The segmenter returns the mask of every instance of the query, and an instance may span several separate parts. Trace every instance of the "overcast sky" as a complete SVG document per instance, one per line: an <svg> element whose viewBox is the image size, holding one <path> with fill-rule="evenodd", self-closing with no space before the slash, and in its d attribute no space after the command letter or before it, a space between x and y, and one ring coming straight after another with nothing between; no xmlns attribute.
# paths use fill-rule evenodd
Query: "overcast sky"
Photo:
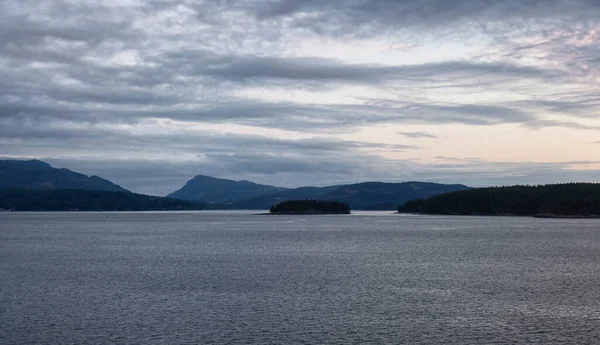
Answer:
<svg viewBox="0 0 600 345"><path fill-rule="evenodd" d="M0 157L38 158L60 167L105 177L133 191L161 195L174 191L196 174L248 180L282 186L321 185L375 180L388 181L420 180L461 183L473 186L600 180L600 0L453 0L304 0L257 1L253 0L186 1L167 0L0 0Z"/></svg>

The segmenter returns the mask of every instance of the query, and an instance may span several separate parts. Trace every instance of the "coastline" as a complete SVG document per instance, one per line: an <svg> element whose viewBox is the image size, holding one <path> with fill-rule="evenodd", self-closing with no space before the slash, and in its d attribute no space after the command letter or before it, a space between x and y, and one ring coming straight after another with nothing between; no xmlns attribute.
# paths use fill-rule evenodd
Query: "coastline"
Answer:
<svg viewBox="0 0 600 345"><path fill-rule="evenodd" d="M600 219L600 215L570 215L548 214L521 215L509 214L450 214L428 213L399 212L394 213L396 214L417 215L444 216L459 217L522 217L531 218L564 219Z"/></svg>
<svg viewBox="0 0 600 345"><path fill-rule="evenodd" d="M600 219L600 215L566 215L546 214L539 214L532 216L535 218L540 218L559 219Z"/></svg>
<svg viewBox="0 0 600 345"><path fill-rule="evenodd" d="M277 212L273 213L270 212L266 213L260 213L255 215L276 215L274 216L281 215L349 215L352 213L339 213L319 212Z"/></svg>

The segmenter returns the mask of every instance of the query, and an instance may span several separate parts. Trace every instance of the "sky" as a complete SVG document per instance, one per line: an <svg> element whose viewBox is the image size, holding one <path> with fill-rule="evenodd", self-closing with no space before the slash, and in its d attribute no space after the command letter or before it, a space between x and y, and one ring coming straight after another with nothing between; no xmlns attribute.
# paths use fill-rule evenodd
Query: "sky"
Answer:
<svg viewBox="0 0 600 345"><path fill-rule="evenodd" d="M0 157L18 159L38 158L58 167L101 176L137 193L167 195L198 174L291 187L372 181L428 181L479 186L583 181L600 183L600 0L393 0L227 0L209 1L163 0L0 0Z"/></svg>

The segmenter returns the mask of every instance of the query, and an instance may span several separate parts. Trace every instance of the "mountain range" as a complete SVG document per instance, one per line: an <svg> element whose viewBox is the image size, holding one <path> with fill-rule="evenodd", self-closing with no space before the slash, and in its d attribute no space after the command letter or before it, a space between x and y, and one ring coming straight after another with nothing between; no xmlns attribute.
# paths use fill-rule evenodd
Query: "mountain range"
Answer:
<svg viewBox="0 0 600 345"><path fill-rule="evenodd" d="M451 185L425 182L411 182L393 183L373 182L317 187L286 188L259 184L244 180L236 181L201 175L195 176L182 187L164 198L147 196L131 192L112 182L97 176L89 176L66 169L57 169L44 162L37 160L0 160L0 196L3 200L2 206L6 209L18 209L15 202L19 200L22 209L40 210L81 209L121 210L164 209L250 209L265 210L278 203L289 200L312 199L338 201L348 204L352 209L373 210L395 210L409 200L425 198L445 193L469 189L467 186L456 184ZM70 190L71 192L56 192L56 190ZM33 205L26 204L29 200L34 200ZM97 191L105 193L89 193L89 191ZM182 203L173 200L181 200L186 202ZM86 199L94 200L91 204Z"/></svg>
<svg viewBox="0 0 600 345"><path fill-rule="evenodd" d="M467 186L455 184L451 185L426 182L407 182L397 183L369 182L321 187L301 187L292 189L258 184L247 181L235 181L199 175L189 181L180 189L168 195L168 197L178 199L204 202L220 208L241 209L269 209L272 205L289 200L315 199L324 200L333 200L346 203L353 209L370 210L396 210L401 205L410 200L430 197L444 193L468 189Z"/></svg>
<svg viewBox="0 0 600 345"><path fill-rule="evenodd" d="M286 188L259 184L243 180L236 181L201 175L192 178L181 188L165 197L151 196L133 193L110 181L97 176L89 176L66 169L58 169L38 160L0 160L0 210L27 211L65 211L69 210L92 211L197 210L208 209L245 209L266 210L277 204L291 200L310 200L335 201L349 205L353 210L397 210L415 213L477 215L534 215L552 217L598 217L600 212L600 184L579 183L539 186L522 186L479 188L474 189L460 184L442 184L416 181L396 183L373 182L317 187Z"/></svg>

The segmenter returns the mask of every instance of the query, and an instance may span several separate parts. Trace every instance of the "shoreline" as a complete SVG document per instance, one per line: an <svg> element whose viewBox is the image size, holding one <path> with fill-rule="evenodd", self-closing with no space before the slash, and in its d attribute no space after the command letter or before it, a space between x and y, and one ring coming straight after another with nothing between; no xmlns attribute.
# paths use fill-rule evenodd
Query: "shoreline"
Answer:
<svg viewBox="0 0 600 345"><path fill-rule="evenodd" d="M565 215L545 214L538 214L533 216L535 218L539 218L560 219L600 219L600 215L586 215L588 216L582 215Z"/></svg>
<svg viewBox="0 0 600 345"><path fill-rule="evenodd" d="M276 215L274 216L281 215L349 215L352 213L336 213L316 212L280 212L272 213L269 212L265 213L259 213L254 215Z"/></svg>
<svg viewBox="0 0 600 345"><path fill-rule="evenodd" d="M450 214L428 213L397 212L394 214L417 215L442 216L459 217L518 217L548 219L600 219L600 215L569 215L547 214L522 215L508 214Z"/></svg>

